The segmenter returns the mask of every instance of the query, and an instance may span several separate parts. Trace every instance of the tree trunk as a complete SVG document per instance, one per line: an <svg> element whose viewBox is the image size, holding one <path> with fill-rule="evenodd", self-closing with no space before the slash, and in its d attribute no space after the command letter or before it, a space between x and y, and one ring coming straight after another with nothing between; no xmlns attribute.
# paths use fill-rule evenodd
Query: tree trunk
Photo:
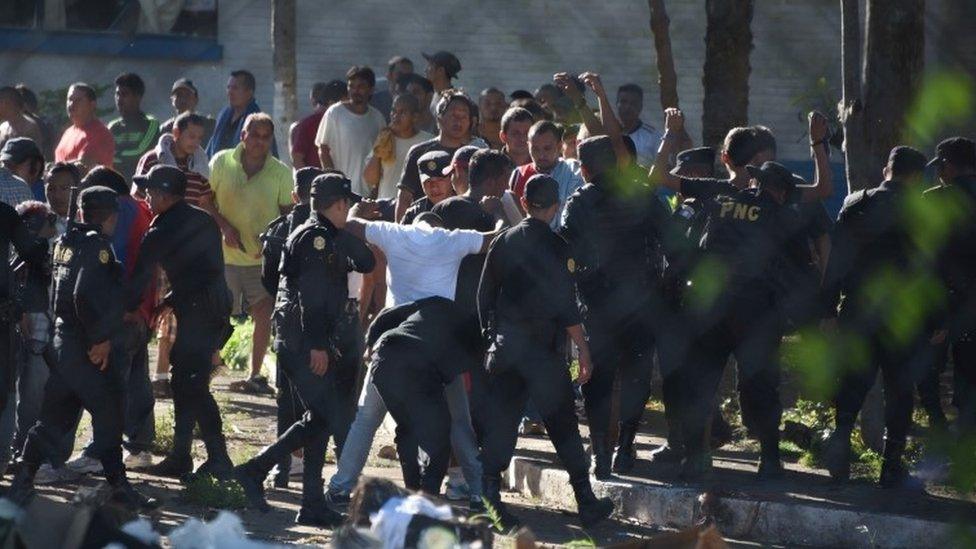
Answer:
<svg viewBox="0 0 976 549"><path fill-rule="evenodd" d="M841 11L842 59L842 99L839 111L840 121L844 129L845 172L849 193L871 185L870 167L867 161L863 106L861 99L861 85L863 69L861 47L861 35L862 23L859 13L859 0L840 0Z"/></svg>
<svg viewBox="0 0 976 549"><path fill-rule="evenodd" d="M703 145L719 147L730 128L747 124L750 65L750 54L753 46L751 28L754 0L706 0L707 23L706 32L706 49L703 80L704 94L702 122L703 126Z"/></svg>
<svg viewBox="0 0 976 549"><path fill-rule="evenodd" d="M273 107L273 115L275 122L278 143L288 143L290 124L295 121L297 110L297 99L296 44L295 31L296 15L295 0L274 0L272 6L272 22L273 54L275 89ZM282 153L283 160L289 157Z"/></svg>
<svg viewBox="0 0 976 549"><path fill-rule="evenodd" d="M650 12L650 26L654 39L660 96L662 110L672 107L679 107L679 102L677 87L677 78L671 44L669 29L670 20L665 8L664 0L647 0Z"/></svg>
<svg viewBox="0 0 976 549"><path fill-rule="evenodd" d="M881 172L891 148L904 142L905 119L920 86L924 64L924 0L867 0L867 27L863 87L866 180L854 180L851 186L868 186L881 180Z"/></svg>

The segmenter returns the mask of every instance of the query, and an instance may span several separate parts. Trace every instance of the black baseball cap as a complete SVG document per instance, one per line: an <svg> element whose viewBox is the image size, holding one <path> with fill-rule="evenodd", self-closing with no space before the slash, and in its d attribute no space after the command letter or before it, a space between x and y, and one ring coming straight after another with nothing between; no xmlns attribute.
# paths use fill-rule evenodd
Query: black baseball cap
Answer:
<svg viewBox="0 0 976 549"><path fill-rule="evenodd" d="M472 145L466 145L456 150L449 165L442 170L443 176L449 176L453 171L455 165L461 166L462 168L467 169L472 156L482 148Z"/></svg>
<svg viewBox="0 0 976 549"><path fill-rule="evenodd" d="M430 151L421 156L417 161L417 164L420 176L420 180L422 183L431 178L443 178L445 174L444 169L450 166L453 157L448 153L444 151Z"/></svg>
<svg viewBox="0 0 976 549"><path fill-rule="evenodd" d="M192 80L185 78L181 78L176 80L173 84L171 91L171 95L179 89L187 89L193 92L193 94L198 96L198 91Z"/></svg>
<svg viewBox="0 0 976 549"><path fill-rule="evenodd" d="M939 143L936 148L936 156L928 164L929 167L940 166L945 163L951 163L966 167L976 167L976 143L969 139L962 137L952 137Z"/></svg>
<svg viewBox="0 0 976 549"><path fill-rule="evenodd" d="M95 211L117 211L119 207L118 202L118 193L108 187L102 186L92 186L81 191L78 196L78 205L81 210L86 212Z"/></svg>
<svg viewBox="0 0 976 549"><path fill-rule="evenodd" d="M548 175L544 174L536 174L529 178L525 186L524 197L529 206L540 209L547 208L559 202L558 188L558 184L555 179Z"/></svg>
<svg viewBox="0 0 976 549"><path fill-rule="evenodd" d="M682 168L697 167L706 167L714 169L716 153L714 149L710 147L699 147L686 150L679 153L676 158L676 166L671 170L671 174L678 175Z"/></svg>
<svg viewBox="0 0 976 549"><path fill-rule="evenodd" d="M315 178L325 173L322 169L309 166L299 169L294 175L294 189L300 194L308 192Z"/></svg>
<svg viewBox="0 0 976 549"><path fill-rule="evenodd" d="M761 187L772 187L783 191L788 194L792 192L797 183L797 179L792 172L780 163L772 161L767 161L759 167L753 166L746 166L749 174L758 181Z"/></svg>
<svg viewBox="0 0 976 549"><path fill-rule="evenodd" d="M441 50L432 54L422 53L423 57L430 63L438 66L444 68L448 78L455 78L462 68L460 62L456 56L449 52Z"/></svg>
<svg viewBox="0 0 976 549"><path fill-rule="evenodd" d="M152 167L146 175L136 176L132 179L136 186L142 189L155 189L162 190L174 195L183 196L185 195L187 180L185 173L176 167L156 164L158 165Z"/></svg>
<svg viewBox="0 0 976 549"><path fill-rule="evenodd" d="M324 173L315 177L311 183L311 196L321 198L344 197L355 203L360 201L363 197L351 191L351 181L340 173Z"/></svg>
<svg viewBox="0 0 976 549"><path fill-rule="evenodd" d="M924 172L926 168L926 158L924 154L916 149L906 146L897 146L892 149L889 154L888 163L893 173L901 175Z"/></svg>
<svg viewBox="0 0 976 549"><path fill-rule="evenodd" d="M0 152L0 161L18 164L30 159L39 159L43 162L44 159L42 153L33 139L25 137L19 137L7 140Z"/></svg>

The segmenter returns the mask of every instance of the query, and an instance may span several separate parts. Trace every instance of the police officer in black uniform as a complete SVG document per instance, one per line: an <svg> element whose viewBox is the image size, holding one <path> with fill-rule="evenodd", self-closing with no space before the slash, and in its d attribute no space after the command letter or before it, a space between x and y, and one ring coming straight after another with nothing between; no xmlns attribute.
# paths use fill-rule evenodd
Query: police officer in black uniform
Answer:
<svg viewBox="0 0 976 549"><path fill-rule="evenodd" d="M212 357L230 335L231 297L223 275L224 267L220 232L213 218L205 211L189 204L184 200L186 177L182 170L169 166L153 166L147 175L134 177L134 183L146 192L148 204L156 215L140 246L140 252L127 290L126 307L130 313L138 309L144 289L153 277L157 266L161 266L170 282L172 290L163 303L174 310L179 328L171 353L172 370L171 377L175 417L173 450L164 460L150 469L153 474L180 478L193 470L191 451L194 427L198 425L209 456L196 472L227 478L234 468L227 454L219 408L210 391L210 381L213 370Z"/></svg>
<svg viewBox="0 0 976 549"><path fill-rule="evenodd" d="M290 212L277 218L271 222L260 238L262 242L262 284L269 295L276 296L279 285L281 255L288 237L295 229L306 221L310 215L310 194L311 184L315 177L324 173L320 168L306 167L297 171L294 175L294 184L293 199L295 205ZM277 407L277 435L281 436L305 411L294 397L292 388L279 362L275 378ZM275 487L288 487L291 456L287 455L278 465L278 471L274 479Z"/></svg>
<svg viewBox="0 0 976 549"><path fill-rule="evenodd" d="M589 479L589 461L584 452L574 411L574 391L563 356L567 333L579 349L579 383L591 383L594 371L576 300L573 276L577 266L566 242L551 230L550 224L559 208L558 185L550 176L539 174L528 179L522 203L529 217L497 238L490 246L479 287L478 305L482 328L488 337L489 346L485 431L481 456L485 496L500 514L506 527L515 526L519 521L507 511L499 496L501 473L507 469L515 448L519 424L527 398L531 398L561 461L569 473L582 523L588 527L608 517L613 511L612 502L594 497Z"/></svg>
<svg viewBox="0 0 976 549"><path fill-rule="evenodd" d="M893 294L899 288L889 285L885 291L883 284L900 279L905 286L925 273L906 205L914 198L921 198L926 157L911 147L897 147L891 151L884 173L885 180L876 188L851 194L846 198L835 228L834 243L824 283L828 307L835 315L840 338L850 338L849 346L867 349L866 358L849 352L852 361L844 364L835 398L836 428L826 446L826 464L831 476L838 480L847 480L850 467L850 438L858 412L880 368L884 383L885 409L885 435L884 458L880 481L882 488L920 487L909 475L902 461L914 405L914 384L928 363L929 351L926 304L921 303L911 311L899 309ZM899 322L891 322L912 313L918 322L906 331ZM885 292L879 300L878 290Z"/></svg>
<svg viewBox="0 0 976 549"><path fill-rule="evenodd" d="M372 350L373 382L396 423L396 443L405 483L409 487L417 487L429 494L439 494L450 456L451 415L444 392L446 387L456 376L477 366L481 346L479 329L466 320L467 312L455 302L441 297L429 297L384 310L378 315L369 328L366 339L367 348ZM418 448L422 449L428 458L420 463Z"/></svg>
<svg viewBox="0 0 976 549"><path fill-rule="evenodd" d="M16 250L17 254L33 267L45 264L47 253L47 245L44 240L33 238L14 208L4 202L0 202L0 410L5 406L13 381L13 365L17 363L14 358L15 327L20 315L19 308L15 302L14 279L10 263L10 256L11 245Z"/></svg>
<svg viewBox="0 0 976 549"><path fill-rule="evenodd" d="M79 196L82 223L74 226L59 239L54 254L54 311L57 318L53 344L56 360L45 388L39 421L30 429L21 457L21 466L10 488L13 497L24 497L30 493L36 471L45 460L56 459L60 443L82 409L88 410L93 420L93 439L91 453L101 461L106 479L113 490L113 498L127 505L148 506L154 504L134 490L127 480L122 458L123 406L123 388L121 372L109 363L112 335L121 328L123 314L122 267L115 258L110 239L118 219L117 193L106 187L94 186L82 191Z"/></svg>
<svg viewBox="0 0 976 549"><path fill-rule="evenodd" d="M633 467L635 458L633 442L649 395L656 331L654 319L660 307L659 292L664 263L661 247L661 232L670 215L663 204L644 183L632 179L617 169L617 156L609 137L599 135L579 143L579 155L586 184L569 198L559 232L568 242L577 264L576 278L594 362L593 376L583 389L597 478L604 479L611 475L610 418L612 387L618 371L621 379L619 444L612 465L617 472L626 472Z"/></svg>
<svg viewBox="0 0 976 549"><path fill-rule="evenodd" d="M241 483L252 506L264 512L269 511L262 484L269 471L283 456L304 447L303 499L296 523L332 527L341 523L341 515L329 508L324 498L322 474L327 443L341 425L343 400L338 393L337 379L344 375L336 346L336 332L348 295L347 275L350 270L369 273L375 265L375 258L365 243L342 230L352 203L359 201L360 197L351 192L351 182L338 172L316 176L311 186L311 217L291 234L286 242L281 261L281 278L273 317L276 327L276 347L279 363L306 410L305 416L290 427L277 441L254 458L236 468L235 477Z"/></svg>
<svg viewBox="0 0 976 549"><path fill-rule="evenodd" d="M442 180L446 182L449 196L454 193L449 176L444 175L443 171L451 165L452 158L451 154L443 151L431 151L424 154L417 160L417 164L421 185L425 192L425 196L413 201L407 209L400 223L405 224L412 224L421 213L431 211L435 204L426 194L430 180Z"/></svg>
<svg viewBox="0 0 976 549"><path fill-rule="evenodd" d="M941 185L925 193L925 199L935 205L930 210L947 217L952 214L952 227L949 236L939 249L937 260L937 273L948 291L947 306L939 320L939 330L933 339L936 344L950 345L953 361L953 401L959 411L956 425L959 438L971 436L976 428L976 246L976 143L967 138L955 137L942 142L937 146L935 158L928 164L936 169Z"/></svg>
<svg viewBox="0 0 976 549"><path fill-rule="evenodd" d="M729 184L713 198L704 201L707 219L701 243L702 260L712 267L695 270L685 299L695 299L695 307L687 312L695 315L695 334L682 375L681 392L685 398L678 414L682 422L685 448L681 474L686 479L698 478L710 470L711 462L706 439L706 427L721 375L731 353L738 361L740 400L751 418L761 445L759 477L763 479L777 478L782 472L778 446L780 417L778 351L784 323L777 309L783 295L783 259L785 235L794 234L798 222L794 211L784 205L796 186L792 173L780 164L766 161L760 168L748 167L758 186L740 191ZM722 290L710 299L696 292L701 288L715 287L716 282Z"/></svg>

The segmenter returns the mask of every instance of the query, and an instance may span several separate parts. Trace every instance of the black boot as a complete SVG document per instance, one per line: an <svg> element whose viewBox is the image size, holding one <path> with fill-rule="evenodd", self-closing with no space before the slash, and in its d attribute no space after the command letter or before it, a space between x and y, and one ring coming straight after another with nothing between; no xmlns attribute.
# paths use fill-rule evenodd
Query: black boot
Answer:
<svg viewBox="0 0 976 549"><path fill-rule="evenodd" d="M206 461L193 473L198 476L203 475L209 475L219 480L228 480L233 474L234 466L227 453L226 444L223 434L218 434L213 436L205 438L204 441L207 451L208 456Z"/></svg>
<svg viewBox="0 0 976 549"><path fill-rule="evenodd" d="M265 498L263 482L268 473L268 469L262 469L259 465L255 465L252 460L233 469L233 477L241 486L248 501L250 507L263 513L270 511L270 507Z"/></svg>
<svg viewBox="0 0 976 549"><path fill-rule="evenodd" d="M712 466L712 462L711 455L707 452L698 452L684 456L681 462L681 468L679 472L679 479L686 481L694 481L699 480L707 476L711 472Z"/></svg>
<svg viewBox="0 0 976 549"><path fill-rule="evenodd" d="M597 498L594 494L590 483L588 477L584 477L577 480L571 481L577 504L579 518L584 528L591 528L609 517L614 512L614 503L608 498Z"/></svg>
<svg viewBox="0 0 976 549"><path fill-rule="evenodd" d="M824 464L833 480L839 482L845 482L849 479L851 462L851 428L839 427L828 437L824 444L823 455Z"/></svg>
<svg viewBox="0 0 976 549"><path fill-rule="evenodd" d="M188 455L183 455L169 454L160 462L146 469L146 472L151 475L162 477L178 479L182 479L193 471L193 463L192 458Z"/></svg>
<svg viewBox="0 0 976 549"><path fill-rule="evenodd" d="M924 482L911 475L903 460L905 445L903 441L895 442L885 439L884 458L879 483L882 488L886 489L903 490L915 492L924 492Z"/></svg>
<svg viewBox="0 0 976 549"><path fill-rule="evenodd" d="M636 461L636 451L634 447L634 442L637 432L636 426L625 425L621 425L618 437L618 444L616 452L613 459L612 471L616 473L626 473L633 469Z"/></svg>
<svg viewBox="0 0 976 549"><path fill-rule="evenodd" d="M293 456L289 455L290 456L280 461L277 466L277 471L272 482L276 488L288 488L290 480L290 473Z"/></svg>
<svg viewBox="0 0 976 549"><path fill-rule="evenodd" d="M154 498L148 497L138 492L124 476L109 482L112 492L112 500L117 503L129 508L136 508L146 510L154 509L159 506L159 501Z"/></svg>
<svg viewBox="0 0 976 549"><path fill-rule="evenodd" d="M684 443L680 424L672 418L668 416L667 420L668 426L668 435L666 444L662 445L651 452L650 459L651 463L666 464L674 464L681 461L684 448Z"/></svg>
<svg viewBox="0 0 976 549"><path fill-rule="evenodd" d="M10 500L21 507L25 507L35 494L34 487L34 476L38 467L25 463L21 463L16 472L7 490L3 493L3 497Z"/></svg>
<svg viewBox="0 0 976 549"><path fill-rule="evenodd" d="M590 433L591 445L594 461L593 475L599 480L607 480L612 478L612 454L605 434L598 434Z"/></svg>
<svg viewBox="0 0 976 549"><path fill-rule="evenodd" d="M303 495L301 508L296 516L295 522L299 524L332 529L340 525L344 519L343 515L330 507L324 498L323 483L320 477L317 483L310 483L307 478L303 483Z"/></svg>
<svg viewBox="0 0 976 549"><path fill-rule="evenodd" d="M509 512L506 505L502 502L500 494L501 482L500 476L495 476L483 475L483 484L484 498L489 507L488 513L493 519L497 519L495 526L505 533L513 531L521 526L520 520Z"/></svg>

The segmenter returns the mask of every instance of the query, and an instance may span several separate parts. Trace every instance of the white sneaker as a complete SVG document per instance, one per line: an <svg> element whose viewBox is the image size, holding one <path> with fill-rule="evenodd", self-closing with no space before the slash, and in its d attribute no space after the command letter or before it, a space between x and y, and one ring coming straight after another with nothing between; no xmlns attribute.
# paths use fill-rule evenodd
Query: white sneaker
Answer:
<svg viewBox="0 0 976 549"><path fill-rule="evenodd" d="M103 473L103 468L100 460L89 457L82 454L82 455L77 458L66 463L65 467L77 473L82 474Z"/></svg>
<svg viewBox="0 0 976 549"><path fill-rule="evenodd" d="M49 463L44 463L38 470L34 478L34 484L57 484L74 481L80 478L81 474L67 468L63 467L56 469L52 467Z"/></svg>
<svg viewBox="0 0 976 549"><path fill-rule="evenodd" d="M124 457L123 462L127 469L135 470L148 468L153 464L151 452L146 451L134 453L128 452L127 451Z"/></svg>
<svg viewBox="0 0 976 549"><path fill-rule="evenodd" d="M290 477L297 477L302 476L304 472L304 468L303 459L292 456L289 474Z"/></svg>

